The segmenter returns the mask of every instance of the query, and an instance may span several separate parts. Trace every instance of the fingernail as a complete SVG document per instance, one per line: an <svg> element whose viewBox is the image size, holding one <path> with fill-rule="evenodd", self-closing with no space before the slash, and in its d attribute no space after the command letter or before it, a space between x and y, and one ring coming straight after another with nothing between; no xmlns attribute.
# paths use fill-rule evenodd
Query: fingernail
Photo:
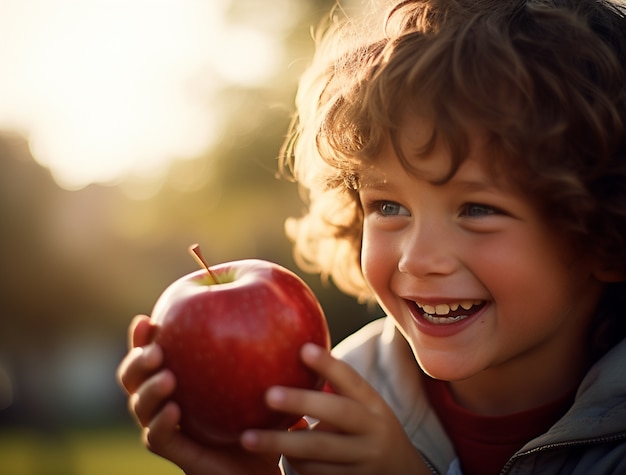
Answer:
<svg viewBox="0 0 626 475"><path fill-rule="evenodd" d="M155 367L161 363L161 349L153 343L143 348L143 358L147 366L151 367Z"/></svg>
<svg viewBox="0 0 626 475"><path fill-rule="evenodd" d="M266 399L268 404L273 407L277 407L281 405L284 401L286 396L284 388L274 386L269 389L266 394Z"/></svg>
<svg viewBox="0 0 626 475"><path fill-rule="evenodd" d="M142 352L144 359L149 360L153 359L155 354L155 346L154 344L150 344L142 348Z"/></svg>
<svg viewBox="0 0 626 475"><path fill-rule="evenodd" d="M243 447L251 449L257 447L259 442L259 437L257 433L251 430L247 430L242 433L240 441Z"/></svg>
<svg viewBox="0 0 626 475"><path fill-rule="evenodd" d="M312 343L308 343L304 344L301 350L303 358L308 359L316 359L321 354L322 350L322 348Z"/></svg>

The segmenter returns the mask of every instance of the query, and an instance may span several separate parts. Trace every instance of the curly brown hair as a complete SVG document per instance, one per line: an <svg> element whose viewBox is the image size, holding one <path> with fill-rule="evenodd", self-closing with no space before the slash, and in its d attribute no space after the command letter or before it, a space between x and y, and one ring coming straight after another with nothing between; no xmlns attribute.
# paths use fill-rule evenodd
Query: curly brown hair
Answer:
<svg viewBox="0 0 626 475"><path fill-rule="evenodd" d="M338 287L362 300L372 299L359 267L363 215L357 193L360 166L373 158L385 140L393 140L407 112L428 119L434 128L422 151L426 155L437 139L448 145L453 161L449 179L467 155L472 135L468 123L478 124L498 151L496 164L578 250L592 254L618 270L626 270L626 5L598 0L405 0L392 6L383 14L374 12L357 19L331 17L318 37L314 62L302 78L296 101L298 111L282 151L282 169L293 175L304 191L308 206L307 215L287 221L287 232L294 241L297 261L305 270L331 277ZM609 285L612 307L626 303L624 282ZM399 155L409 173L411 162Z"/></svg>

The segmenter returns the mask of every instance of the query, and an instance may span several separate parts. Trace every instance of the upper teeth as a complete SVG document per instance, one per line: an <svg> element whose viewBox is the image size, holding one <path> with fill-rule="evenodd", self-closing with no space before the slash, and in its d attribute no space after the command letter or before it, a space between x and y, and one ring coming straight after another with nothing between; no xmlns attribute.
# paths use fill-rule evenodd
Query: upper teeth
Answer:
<svg viewBox="0 0 626 475"><path fill-rule="evenodd" d="M425 304L421 304L417 303L418 306L424 310L427 314L434 315L447 315L451 311L456 311L460 307L466 310L470 309L475 305L479 305L484 302L480 300L468 300L464 301L447 304L437 304L436 306Z"/></svg>

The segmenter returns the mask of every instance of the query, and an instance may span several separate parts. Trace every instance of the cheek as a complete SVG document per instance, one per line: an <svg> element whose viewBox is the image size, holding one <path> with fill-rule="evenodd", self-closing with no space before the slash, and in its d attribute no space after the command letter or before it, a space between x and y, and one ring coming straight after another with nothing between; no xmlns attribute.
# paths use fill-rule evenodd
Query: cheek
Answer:
<svg viewBox="0 0 626 475"><path fill-rule="evenodd" d="M386 287L394 268L394 259L391 246L386 245L381 236L364 228L361 252L361 266L366 282L375 293L379 294L382 289Z"/></svg>
<svg viewBox="0 0 626 475"><path fill-rule="evenodd" d="M548 318L552 315L558 315L571 306L572 302L583 293L589 281L589 271L584 266L568 265L557 246L546 246L545 241L537 240L518 241L510 240L515 245L496 248L490 253L480 254L483 258L477 266L477 276L489 290L499 307L509 315L516 315L520 322L530 322Z"/></svg>

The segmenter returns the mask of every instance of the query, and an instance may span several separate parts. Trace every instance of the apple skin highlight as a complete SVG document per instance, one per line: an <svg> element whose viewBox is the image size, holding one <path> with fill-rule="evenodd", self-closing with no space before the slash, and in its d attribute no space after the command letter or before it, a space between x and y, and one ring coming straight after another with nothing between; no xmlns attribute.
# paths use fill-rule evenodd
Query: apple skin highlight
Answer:
<svg viewBox="0 0 626 475"><path fill-rule="evenodd" d="M320 390L324 381L300 361L300 348L308 342L330 349L330 337L323 310L310 288L294 273L276 264L267 261L250 259L211 266L212 279L207 270L200 270L182 277L168 287L155 304L152 319L156 327L155 341L163 349L166 367L174 373L177 383L173 398L181 407L181 430L199 442L211 444L236 442L243 430L251 428L286 429L298 421L300 416L272 411L265 405L264 394L269 387L276 385Z"/></svg>

